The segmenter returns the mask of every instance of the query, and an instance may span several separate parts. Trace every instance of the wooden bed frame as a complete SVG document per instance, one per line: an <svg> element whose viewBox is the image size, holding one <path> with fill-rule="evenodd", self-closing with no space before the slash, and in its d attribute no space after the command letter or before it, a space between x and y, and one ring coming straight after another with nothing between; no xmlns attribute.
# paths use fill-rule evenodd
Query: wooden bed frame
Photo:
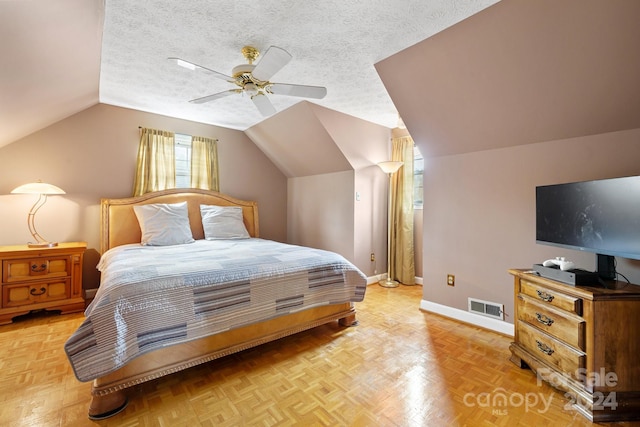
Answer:
<svg viewBox="0 0 640 427"><path fill-rule="evenodd" d="M240 351L333 321L339 321L340 325L349 326L355 324L356 316L352 302L314 308L246 326L182 344L161 349L138 357L126 365L111 373L93 380L92 399L89 409L89 419L100 419L115 415L127 406L126 388L170 374ZM187 201L192 232L195 239L202 239L204 235L199 208L199 204L242 207L245 226L252 237L259 237L257 203L239 200L213 191L194 189L173 189L146 194L142 196L120 199L101 199L101 253L115 246L140 242L141 234L138 222L133 210L133 205L156 203L172 203Z"/></svg>

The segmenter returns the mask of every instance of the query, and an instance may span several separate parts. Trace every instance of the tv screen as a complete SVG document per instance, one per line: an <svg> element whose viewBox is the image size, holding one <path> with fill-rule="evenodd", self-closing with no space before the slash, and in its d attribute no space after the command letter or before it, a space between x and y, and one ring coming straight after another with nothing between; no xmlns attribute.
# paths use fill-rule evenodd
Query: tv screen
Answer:
<svg viewBox="0 0 640 427"><path fill-rule="evenodd" d="M553 245L605 255L636 259L640 259L640 176L543 186L536 187L536 239L538 243Z"/></svg>

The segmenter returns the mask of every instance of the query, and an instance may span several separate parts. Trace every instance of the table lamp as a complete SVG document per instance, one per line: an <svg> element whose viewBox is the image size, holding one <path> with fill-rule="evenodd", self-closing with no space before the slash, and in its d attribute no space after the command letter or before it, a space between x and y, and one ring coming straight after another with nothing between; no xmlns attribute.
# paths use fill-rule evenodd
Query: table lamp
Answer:
<svg viewBox="0 0 640 427"><path fill-rule="evenodd" d="M48 195L63 194L67 194L62 189L56 186L39 181L22 185L12 190L11 193L16 194L38 194L39 196L37 200L28 213L27 222L29 230L35 241L28 244L28 246L32 248L45 247L53 247L59 244L56 242L50 242L43 238L37 231L35 227L35 215L37 212L46 202Z"/></svg>

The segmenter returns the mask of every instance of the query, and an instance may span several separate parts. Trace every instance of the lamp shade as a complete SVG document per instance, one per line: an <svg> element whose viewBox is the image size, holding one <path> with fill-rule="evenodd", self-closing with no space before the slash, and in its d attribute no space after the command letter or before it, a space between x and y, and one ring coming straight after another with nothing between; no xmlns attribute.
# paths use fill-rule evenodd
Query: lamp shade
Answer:
<svg viewBox="0 0 640 427"><path fill-rule="evenodd" d="M378 163L378 166L386 173L391 174L396 172L403 164L403 162L399 161L386 161Z"/></svg>
<svg viewBox="0 0 640 427"><path fill-rule="evenodd" d="M37 182L29 183L21 185L12 190L11 193L16 194L43 194L47 195L60 194L66 194L64 190L54 185L39 181Z"/></svg>

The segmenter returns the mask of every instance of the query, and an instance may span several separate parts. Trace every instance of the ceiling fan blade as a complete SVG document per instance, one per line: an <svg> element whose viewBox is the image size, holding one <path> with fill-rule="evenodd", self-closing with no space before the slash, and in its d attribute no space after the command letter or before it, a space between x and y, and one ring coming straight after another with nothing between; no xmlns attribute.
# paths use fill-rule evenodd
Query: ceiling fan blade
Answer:
<svg viewBox="0 0 640 427"><path fill-rule="evenodd" d="M228 96L233 94L242 92L242 90L240 89L234 89L226 91L225 91L214 94L199 98L188 101L191 103L200 104L208 102Z"/></svg>
<svg viewBox="0 0 640 427"><path fill-rule="evenodd" d="M316 86L298 85L277 83L273 83L267 87L268 92L278 95L284 95L302 97L320 99L327 95L327 89L324 87Z"/></svg>
<svg viewBox="0 0 640 427"><path fill-rule="evenodd" d="M288 52L281 48L274 46L270 46L262 58L252 72L253 77L261 81L266 82L276 73L286 65L293 57Z"/></svg>
<svg viewBox="0 0 640 427"><path fill-rule="evenodd" d="M270 116L276 113L276 109L266 95L260 93L255 95L251 98L253 102L257 108L263 116Z"/></svg>
<svg viewBox="0 0 640 427"><path fill-rule="evenodd" d="M217 78L230 82L234 82L233 78L224 74L196 64L175 57L171 57L167 59L184 68L192 70L200 70L204 72L212 75Z"/></svg>

